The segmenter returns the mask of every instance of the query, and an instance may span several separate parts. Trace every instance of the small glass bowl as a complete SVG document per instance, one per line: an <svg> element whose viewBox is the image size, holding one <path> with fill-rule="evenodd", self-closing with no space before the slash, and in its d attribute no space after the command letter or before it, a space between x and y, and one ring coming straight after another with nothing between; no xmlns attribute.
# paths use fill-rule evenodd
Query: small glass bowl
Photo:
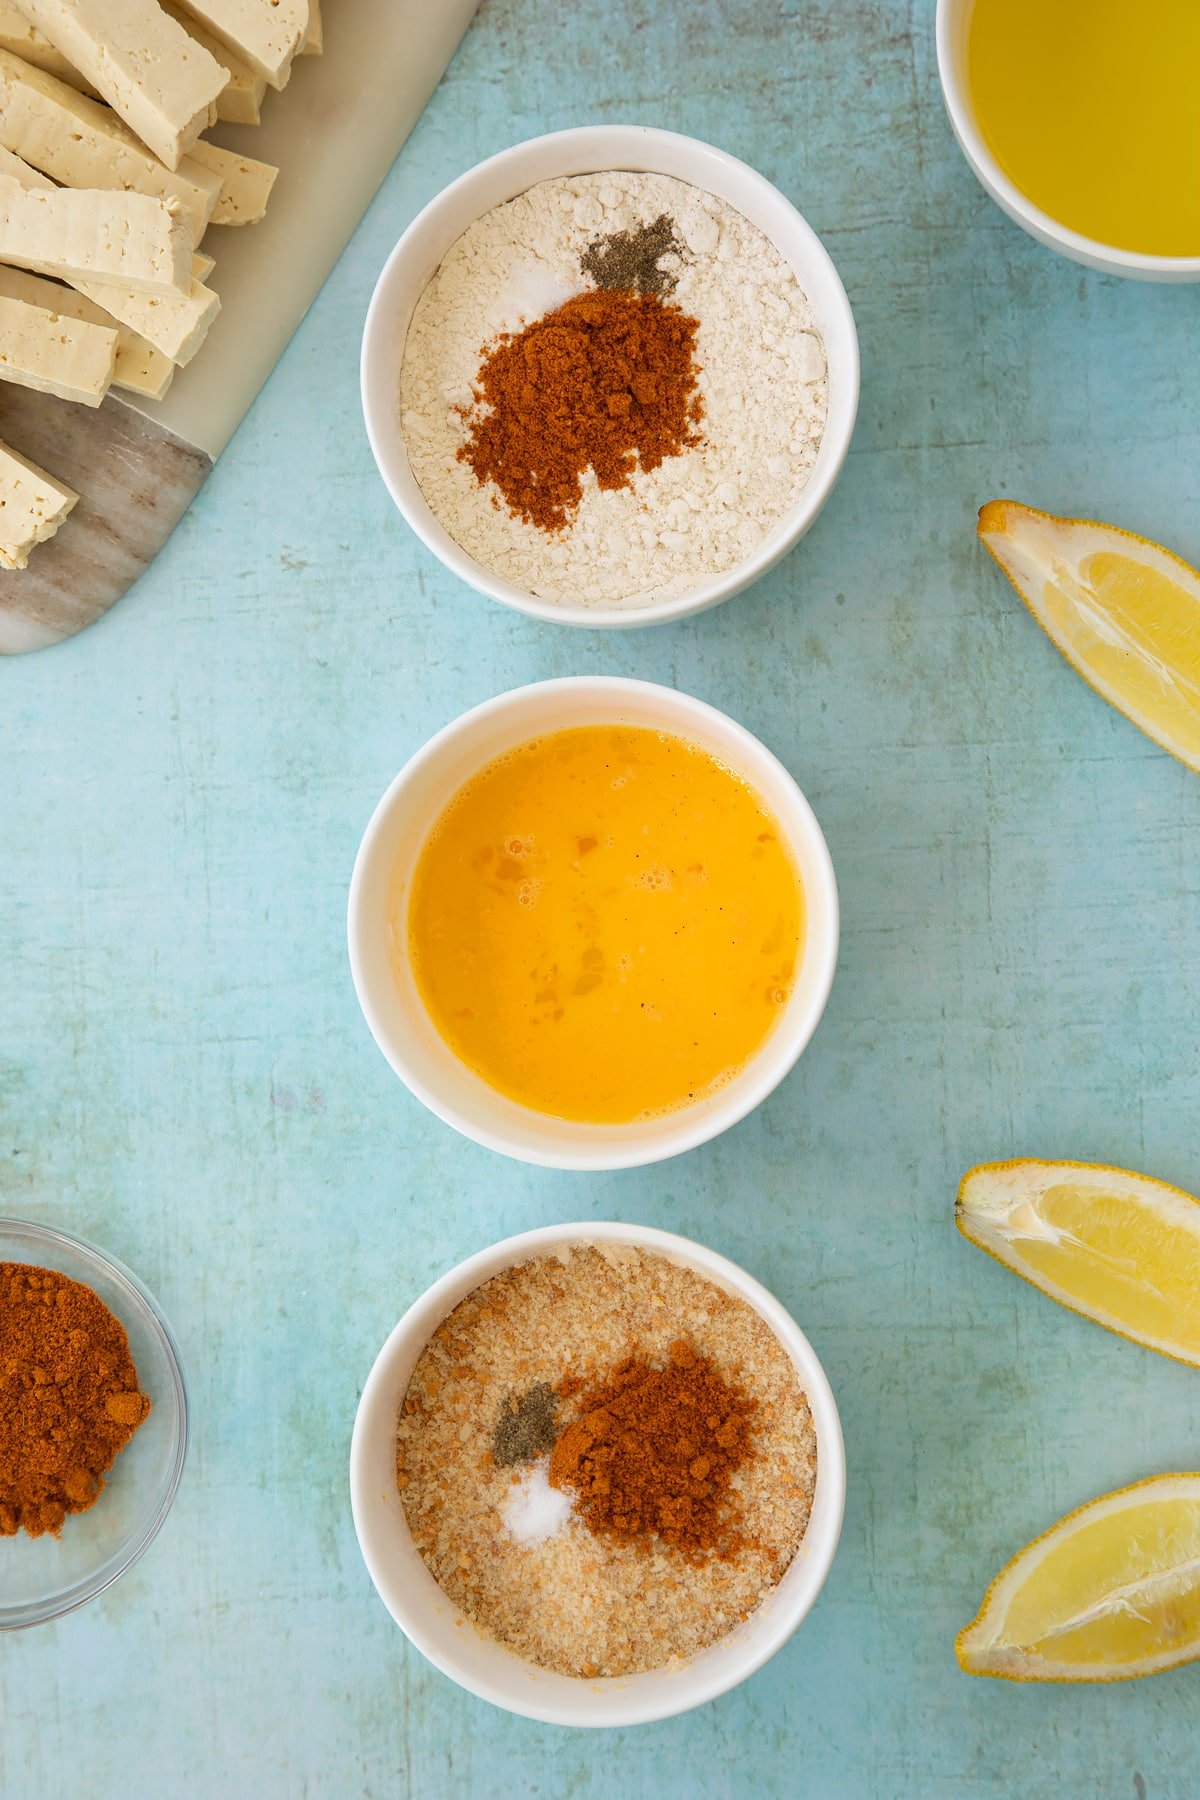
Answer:
<svg viewBox="0 0 1200 1800"><path fill-rule="evenodd" d="M126 1329L140 1389L151 1398L151 1411L107 1474L103 1491L89 1511L67 1517L60 1535L0 1537L0 1631L22 1629L66 1614L100 1594L136 1563L160 1530L175 1497L185 1460L188 1434L187 1392L177 1346L157 1304L135 1275L112 1256L70 1233L27 1221L0 1217L0 1262L19 1262L53 1270L90 1287Z"/></svg>

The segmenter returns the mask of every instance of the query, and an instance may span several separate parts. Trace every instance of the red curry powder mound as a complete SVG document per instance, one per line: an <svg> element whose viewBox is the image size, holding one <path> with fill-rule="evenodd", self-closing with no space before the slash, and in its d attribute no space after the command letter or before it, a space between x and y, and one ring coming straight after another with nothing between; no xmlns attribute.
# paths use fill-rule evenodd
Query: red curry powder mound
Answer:
<svg viewBox="0 0 1200 1800"><path fill-rule="evenodd" d="M636 468L647 472L702 440L697 428L703 412L694 357L698 321L655 296L612 289L583 292L515 334L504 334L484 350L476 387L476 407L464 410L471 434L456 455L471 467L481 485L493 481L513 514L550 533L565 529L582 496L581 476L591 467L602 489L627 487Z"/></svg>
<svg viewBox="0 0 1200 1800"><path fill-rule="evenodd" d="M671 1345L669 1364L661 1370L633 1357L619 1365L606 1382L580 1395L578 1414L559 1436L552 1453L549 1478L552 1486L571 1491L583 1522L598 1535L629 1542L664 1540L691 1562L735 1556L747 1543L739 1528L741 1509L731 1479L752 1454L751 1420L757 1403L741 1388L726 1381L707 1360L682 1341ZM568 1396L572 1383L565 1383L558 1392Z"/></svg>
<svg viewBox="0 0 1200 1800"><path fill-rule="evenodd" d="M66 1514L86 1511L100 1495L105 1474L150 1410L150 1401L140 1390L124 1327L91 1289L53 1270L4 1261L0 1265L0 1535L60 1533Z"/></svg>

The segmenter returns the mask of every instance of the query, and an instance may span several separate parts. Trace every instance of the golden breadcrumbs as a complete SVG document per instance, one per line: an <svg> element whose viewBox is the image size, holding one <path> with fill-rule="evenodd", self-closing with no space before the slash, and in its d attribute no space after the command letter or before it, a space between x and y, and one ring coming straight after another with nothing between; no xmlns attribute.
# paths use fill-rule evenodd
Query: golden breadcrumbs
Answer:
<svg viewBox="0 0 1200 1800"><path fill-rule="evenodd" d="M695 1653L725 1634L752 1612L787 1569L807 1528L815 1485L817 1449L809 1404L787 1352L754 1308L687 1268L630 1246L596 1245L544 1255L499 1274L468 1295L437 1329L416 1364L398 1419L397 1484L415 1544L442 1589L479 1629L542 1668L577 1676L628 1676ZM664 1544L653 1550L594 1536L574 1513L556 1533L538 1541L519 1541L505 1525L506 1505L528 1468L496 1466L492 1445L504 1412L539 1382L555 1386L569 1374L589 1382L633 1355L661 1367L681 1336L755 1400L752 1456L733 1478L748 1546L731 1559L692 1564ZM563 1402L559 1425L570 1418L570 1401Z"/></svg>

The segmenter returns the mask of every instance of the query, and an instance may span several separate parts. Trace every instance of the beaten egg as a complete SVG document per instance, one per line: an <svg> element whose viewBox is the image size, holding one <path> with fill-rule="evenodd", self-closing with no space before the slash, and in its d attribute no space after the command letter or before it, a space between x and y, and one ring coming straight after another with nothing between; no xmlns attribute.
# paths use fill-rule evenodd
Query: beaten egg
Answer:
<svg viewBox="0 0 1200 1800"><path fill-rule="evenodd" d="M698 1102L737 1073L770 1034L791 994L805 925L801 880L774 821L748 783L703 749L672 733L615 725L559 730L520 745L489 764L463 786L438 819L418 858L406 904L399 878L392 897L393 954L407 956L428 1014L452 1052L494 1089L533 1110L576 1122L628 1123Z"/></svg>

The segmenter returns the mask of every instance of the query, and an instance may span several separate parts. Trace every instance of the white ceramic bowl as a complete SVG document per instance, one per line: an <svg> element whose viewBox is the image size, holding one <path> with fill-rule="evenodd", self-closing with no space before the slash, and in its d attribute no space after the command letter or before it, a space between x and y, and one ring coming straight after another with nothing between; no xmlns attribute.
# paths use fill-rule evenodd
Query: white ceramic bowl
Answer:
<svg viewBox="0 0 1200 1800"><path fill-rule="evenodd" d="M788 200L760 174L720 150L679 134L636 126L594 126L554 133L517 145L474 167L437 195L412 222L391 253L376 286L367 315L361 358L362 401L372 451L392 498L412 529L455 575L488 596L542 620L591 628L646 626L700 612L741 592L790 551L816 518L833 487L850 445L859 396L859 353L853 317L842 283L820 240ZM829 412L816 462L797 501L747 561L673 599L635 608L581 606L541 599L491 573L460 548L430 510L410 468L399 415L399 371L408 325L417 301L452 245L477 218L541 181L612 169L652 172L690 183L723 199L761 229L792 268L810 300L825 343L829 372Z"/></svg>
<svg viewBox="0 0 1200 1800"><path fill-rule="evenodd" d="M1172 282L1200 280L1200 258L1164 257L1126 251L1083 236L1058 222L1031 202L1003 171L987 144L975 118L967 78L968 35L975 0L937 0L936 39L938 68L945 104L955 136L976 177L1004 212L1035 239L1077 262L1100 271L1137 279ZM1086 7L1080 9L1080 30L1086 30Z"/></svg>
<svg viewBox="0 0 1200 1800"><path fill-rule="evenodd" d="M462 1262L426 1291L395 1326L375 1361L358 1405L351 1446L350 1487L356 1533L371 1579L390 1614L416 1648L443 1673L472 1693L503 1708L550 1724L597 1727L630 1726L672 1716L712 1700L754 1673L788 1641L816 1601L834 1559L843 1520L846 1474L840 1419L829 1381L808 1340L782 1305L743 1269L707 1248L671 1233L633 1225L588 1222L538 1229L507 1239ZM790 1355L810 1402L817 1444L817 1480L810 1523L797 1555L778 1586L746 1622L681 1667L610 1679L571 1678L538 1668L475 1631L440 1588L412 1543L395 1482L395 1422L413 1369L426 1341L460 1300L493 1275L558 1246L602 1242L631 1244L676 1261L743 1299L759 1313Z"/></svg>
<svg viewBox="0 0 1200 1800"><path fill-rule="evenodd" d="M838 898L831 858L815 816L790 774L760 742L726 715L671 688L617 677L573 677L511 690L461 716L432 738L397 775L374 810L355 861L348 908L349 954L356 992L371 1032L394 1070L416 1096L441 1119L480 1144L527 1162L565 1169L610 1169L645 1165L690 1149L729 1128L759 1104L791 1069L817 1027L832 983L838 948ZM671 731L707 749L749 782L775 818L801 877L806 903L805 940L792 994L770 1036L733 1080L703 1101L658 1118L621 1125L581 1124L541 1114L505 1098L464 1065L445 1044L425 1009L410 968L392 965L389 902L397 869L405 875L398 902L406 909L409 881L426 838L446 805L469 778L505 751L540 735L573 726L616 723Z"/></svg>

